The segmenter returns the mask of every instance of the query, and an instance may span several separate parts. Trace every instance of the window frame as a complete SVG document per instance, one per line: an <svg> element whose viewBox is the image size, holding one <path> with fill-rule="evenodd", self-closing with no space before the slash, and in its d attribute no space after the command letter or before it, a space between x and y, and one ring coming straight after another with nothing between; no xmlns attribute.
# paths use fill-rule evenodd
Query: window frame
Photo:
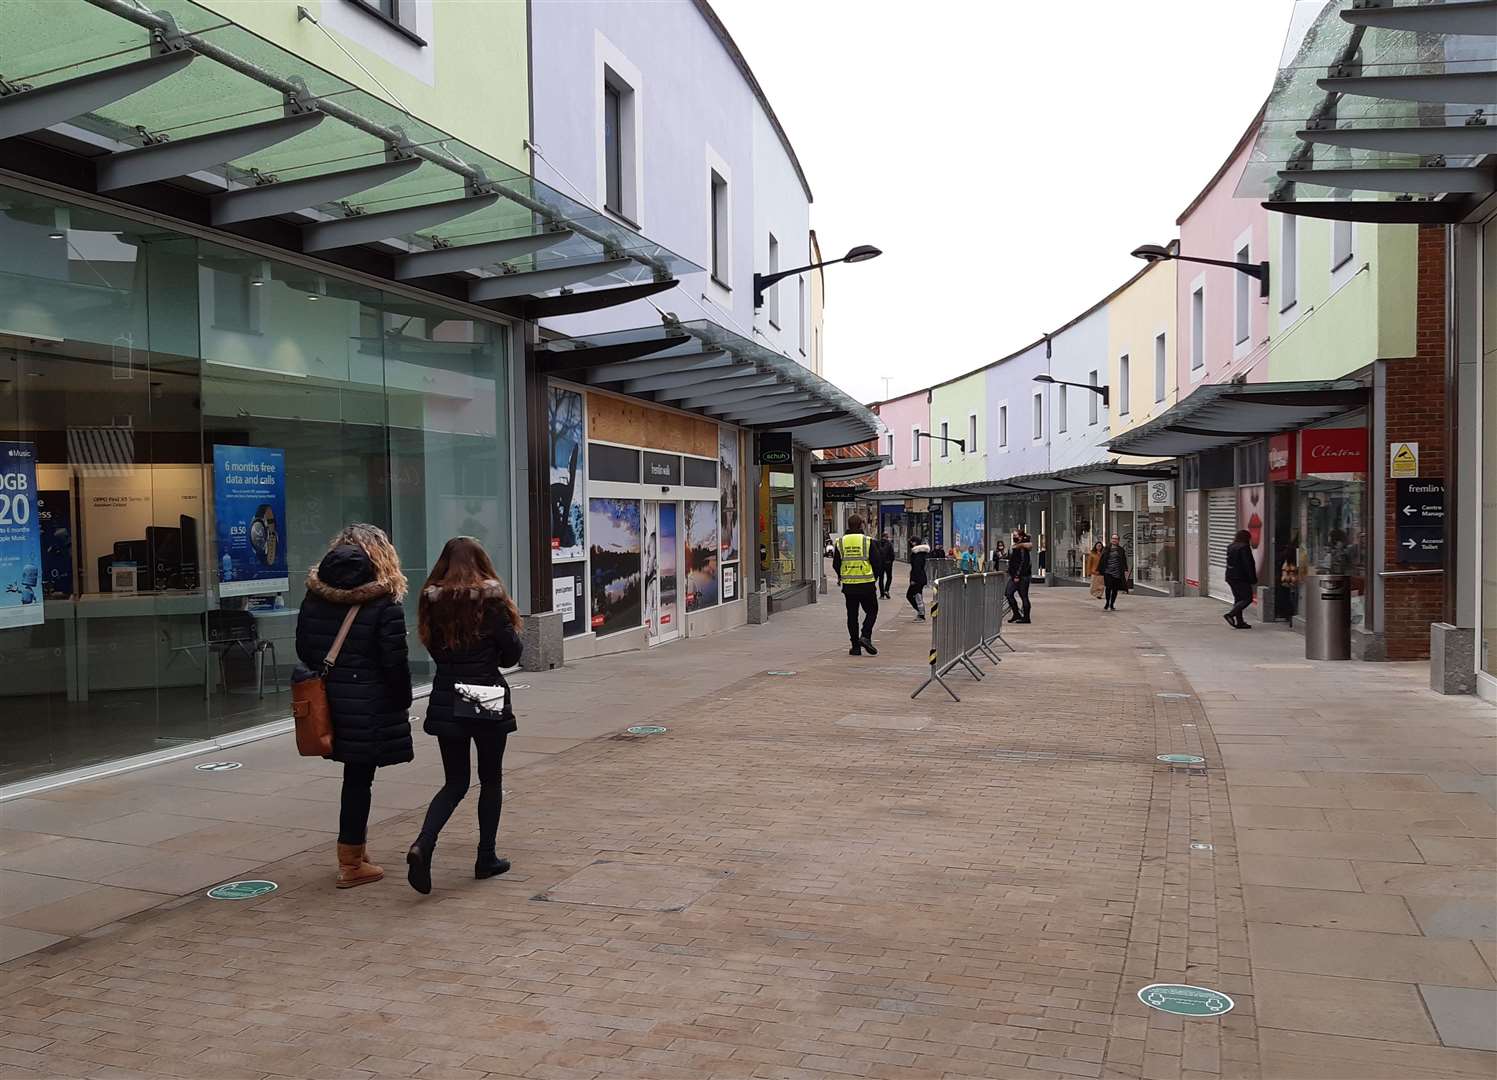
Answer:
<svg viewBox="0 0 1497 1080"><path fill-rule="evenodd" d="M1120 416L1129 415L1131 404L1130 384L1131 380L1131 359L1129 353L1122 353L1119 358L1119 374L1117 382L1118 394L1118 412Z"/></svg>
<svg viewBox="0 0 1497 1080"><path fill-rule="evenodd" d="M1280 314L1286 313L1297 306L1299 297L1300 246L1298 232L1298 215L1281 214L1280 229L1280 263L1276 277L1279 289Z"/></svg>
<svg viewBox="0 0 1497 1080"><path fill-rule="evenodd" d="M977 412L970 412L968 419L968 438L964 455L977 455L979 446L978 417Z"/></svg>
<svg viewBox="0 0 1497 1080"><path fill-rule="evenodd" d="M895 452L896 448L895 439L895 433L891 431L886 432L886 445L887 455L890 459L892 465L895 460Z"/></svg>
<svg viewBox="0 0 1497 1080"><path fill-rule="evenodd" d="M1032 397L1032 430L1031 441L1038 443L1044 439L1045 419L1044 391L1035 391Z"/></svg>
<svg viewBox="0 0 1497 1080"><path fill-rule="evenodd" d="M1088 426L1096 426L1100 421L1101 410L1100 405L1100 394L1093 392L1089 392L1088 411ZM1100 370L1092 369L1088 376L1088 385L1097 388L1101 388L1100 377Z"/></svg>
<svg viewBox="0 0 1497 1080"><path fill-rule="evenodd" d="M643 118L643 76L621 51L600 34L596 46L594 101L598 111L596 121L596 177L597 203L606 215L636 229L641 228L644 219ZM619 198L617 208L610 205L608 176L610 156L607 143L608 92L610 88L617 95L618 107L617 129Z"/></svg>
<svg viewBox="0 0 1497 1080"><path fill-rule="evenodd" d="M1347 266L1356 256L1356 234L1355 223L1348 221L1332 221L1330 229L1330 269L1333 274ZM1346 251L1338 260L1337 253L1337 244L1344 230L1346 240Z"/></svg>
<svg viewBox="0 0 1497 1080"><path fill-rule="evenodd" d="M605 79L603 91L603 144L605 180L603 206L605 210L617 216L625 216L623 201L623 173L624 169L623 120L625 112L622 98L623 92L613 81ZM610 146L609 132L612 128L614 145Z"/></svg>
<svg viewBox="0 0 1497 1080"><path fill-rule="evenodd" d="M949 459L950 455L949 446L950 448L949 421L944 418L940 424L939 430L941 446L939 456L943 459Z"/></svg>
<svg viewBox="0 0 1497 1080"><path fill-rule="evenodd" d="M725 294L732 292L733 237L732 174L725 161L708 145L706 153L706 176L707 212L706 229L708 241L708 269L710 282Z"/></svg>
<svg viewBox="0 0 1497 1080"><path fill-rule="evenodd" d="M1060 384L1056 387L1057 403L1057 415L1056 434L1064 434L1068 432L1068 387Z"/></svg>
<svg viewBox="0 0 1497 1080"><path fill-rule="evenodd" d="M418 34L412 25L407 25L404 21L403 11L407 10L414 13L415 7L414 0L389 0L392 11L390 15L381 10L378 0L344 0L351 6L377 21L422 48L429 47L429 42ZM414 24L414 17L410 22Z"/></svg>
<svg viewBox="0 0 1497 1080"><path fill-rule="evenodd" d="M1168 374L1169 368L1167 331L1160 331L1154 335L1155 359L1155 403L1161 403L1167 400L1168 392Z"/></svg>
<svg viewBox="0 0 1497 1080"><path fill-rule="evenodd" d="M1190 367L1192 382L1203 379L1207 364L1205 341L1207 330L1207 291L1204 275L1193 282L1189 296L1189 317L1191 339L1190 350Z"/></svg>
<svg viewBox="0 0 1497 1080"><path fill-rule="evenodd" d="M919 441L921 430L920 426L912 426L912 432L911 455L910 461L911 465L915 465L920 464L921 460L920 442Z"/></svg>
<svg viewBox="0 0 1497 1080"><path fill-rule="evenodd" d="M1239 271L1233 271L1233 335L1234 358L1251 346L1252 332L1252 297L1251 286L1254 279ZM1234 248L1233 261L1248 263L1253 262L1251 238L1242 238Z"/></svg>
<svg viewBox="0 0 1497 1080"><path fill-rule="evenodd" d="M765 306L769 326L777 330L781 329L780 316L779 285L782 283L778 282L766 289ZM780 243L772 231L768 235L767 275L772 275L779 270L779 259Z"/></svg>
<svg viewBox="0 0 1497 1080"><path fill-rule="evenodd" d="M1008 421L1008 402L1005 400L997 404L997 419L998 449L1003 452L1008 449L1008 438L1009 434Z"/></svg>

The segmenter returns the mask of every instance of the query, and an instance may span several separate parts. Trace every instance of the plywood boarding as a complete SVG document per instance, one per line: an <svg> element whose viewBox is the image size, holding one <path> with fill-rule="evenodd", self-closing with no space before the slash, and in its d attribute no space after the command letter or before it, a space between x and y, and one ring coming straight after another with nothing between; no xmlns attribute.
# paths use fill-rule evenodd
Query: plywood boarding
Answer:
<svg viewBox="0 0 1497 1080"><path fill-rule="evenodd" d="M714 422L654 408L639 402L593 393L588 393L588 438L652 449L671 451L715 459L718 455L718 425Z"/></svg>

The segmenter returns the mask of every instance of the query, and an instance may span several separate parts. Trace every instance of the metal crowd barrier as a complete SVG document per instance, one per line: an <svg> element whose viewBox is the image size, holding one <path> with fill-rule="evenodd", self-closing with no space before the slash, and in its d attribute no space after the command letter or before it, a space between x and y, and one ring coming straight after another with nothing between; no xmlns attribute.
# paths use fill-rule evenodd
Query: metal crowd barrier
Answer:
<svg viewBox="0 0 1497 1080"><path fill-rule="evenodd" d="M944 558L929 558L926 565L927 579L933 582L944 577L960 574L959 560Z"/></svg>
<svg viewBox="0 0 1497 1080"><path fill-rule="evenodd" d="M995 643L1000 642L1012 652L1016 651L1003 635L1004 620L1008 574L990 572L984 575L984 590L982 636L984 651L990 651L989 647Z"/></svg>
<svg viewBox="0 0 1497 1080"><path fill-rule="evenodd" d="M929 655L930 675L911 696L915 698L933 682L939 683L955 701L961 700L943 678L958 666L962 667L976 680L985 676L973 661L975 654L986 655L996 664L1000 658L988 647L992 639L988 635L991 616L987 609L1002 600L1002 575L984 574L955 574L937 578L934 582L929 614L932 635ZM1002 612L998 607L997 617L1001 622Z"/></svg>

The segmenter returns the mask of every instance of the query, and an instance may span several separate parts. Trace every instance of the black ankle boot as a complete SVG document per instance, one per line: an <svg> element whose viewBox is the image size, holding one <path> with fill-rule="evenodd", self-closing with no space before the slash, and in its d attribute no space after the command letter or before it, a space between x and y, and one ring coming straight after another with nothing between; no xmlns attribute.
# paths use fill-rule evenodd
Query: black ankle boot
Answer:
<svg viewBox="0 0 1497 1080"><path fill-rule="evenodd" d="M481 880L501 875L511 870L511 864L508 860L498 857L494 852L480 852L475 863L475 878Z"/></svg>
<svg viewBox="0 0 1497 1080"><path fill-rule="evenodd" d="M430 894L432 889L431 876L431 863L435 845L424 849L419 839L408 850L406 858L408 866L408 881L412 888L423 895Z"/></svg>

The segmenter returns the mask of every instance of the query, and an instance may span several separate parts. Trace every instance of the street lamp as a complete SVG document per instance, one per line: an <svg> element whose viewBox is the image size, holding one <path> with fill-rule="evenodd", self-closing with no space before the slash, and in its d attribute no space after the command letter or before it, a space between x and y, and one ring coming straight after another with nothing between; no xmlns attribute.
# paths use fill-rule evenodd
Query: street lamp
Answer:
<svg viewBox="0 0 1497 1080"><path fill-rule="evenodd" d="M1048 384L1077 387L1100 395L1103 407L1109 406L1110 400L1109 387L1089 384L1083 384L1055 379L1048 375L1038 375L1033 377L1033 382Z"/></svg>
<svg viewBox="0 0 1497 1080"><path fill-rule="evenodd" d="M756 310L763 306L765 291L785 278L798 275L807 271L841 263L856 263L870 260L882 254L881 249L870 245L858 245L849 250L842 258L819 262L792 269L766 274L755 273L753 280L754 296L754 306Z"/></svg>
<svg viewBox="0 0 1497 1080"><path fill-rule="evenodd" d="M1131 251L1132 256L1151 263L1166 260L1175 260L1224 267L1236 270L1260 281L1260 297L1265 298L1269 295L1270 273L1268 261L1251 263L1210 259L1182 255L1168 247L1154 244L1144 244Z"/></svg>

